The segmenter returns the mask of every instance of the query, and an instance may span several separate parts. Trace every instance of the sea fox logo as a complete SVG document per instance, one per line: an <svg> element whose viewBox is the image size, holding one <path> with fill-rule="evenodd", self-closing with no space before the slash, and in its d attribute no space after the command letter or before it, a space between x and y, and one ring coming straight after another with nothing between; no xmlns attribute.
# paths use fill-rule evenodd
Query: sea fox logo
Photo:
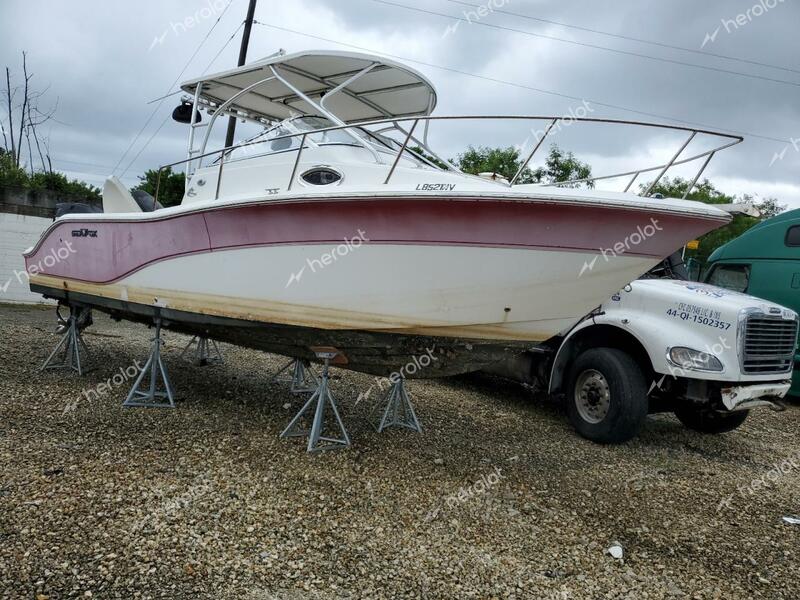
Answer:
<svg viewBox="0 0 800 600"><path fill-rule="evenodd" d="M97 238L97 230L90 230L86 228L84 228L77 230L73 230L71 233L72 237L86 237Z"/></svg>

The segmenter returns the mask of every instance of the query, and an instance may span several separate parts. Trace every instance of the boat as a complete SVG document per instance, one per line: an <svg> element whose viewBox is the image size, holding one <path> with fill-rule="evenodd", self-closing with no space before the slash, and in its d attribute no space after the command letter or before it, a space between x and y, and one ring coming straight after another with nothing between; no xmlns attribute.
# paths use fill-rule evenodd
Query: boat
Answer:
<svg viewBox="0 0 800 600"><path fill-rule="evenodd" d="M716 152L742 141L737 136L676 126L590 118L526 116L436 116L436 89L424 75L401 63L378 56L350 52L309 51L290 54L280 53L241 67L187 81L174 117L188 126L187 158L161 168L186 168L185 196L179 206L161 207L159 195L133 194L115 177L108 178L103 191L104 213L61 215L25 255L31 290L64 305L93 308L121 319L150 323L158 316L165 328L304 360L317 360L319 347L335 348L339 366L379 376L438 377L473 371L516 355L566 330L609 297L690 240L727 223L730 215L708 204L628 192L637 176L653 172L657 181L672 167L694 161L703 163L693 185ZM521 183L521 176L550 131L566 119L618 127L651 127L687 133L689 138L670 162L607 176L631 181L624 192L600 191L579 181L550 184ZM526 131L533 125L547 127L514 178L465 174L434 149L429 130L438 122L458 120L466 127L502 122ZM216 126L234 116L255 132L241 142L210 149ZM722 140L716 147L683 159L688 144L697 137Z"/></svg>

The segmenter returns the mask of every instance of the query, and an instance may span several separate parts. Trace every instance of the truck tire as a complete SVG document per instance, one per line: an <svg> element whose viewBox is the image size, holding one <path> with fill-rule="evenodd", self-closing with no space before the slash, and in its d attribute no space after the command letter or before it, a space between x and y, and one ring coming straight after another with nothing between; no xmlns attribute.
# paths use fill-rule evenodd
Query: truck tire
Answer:
<svg viewBox="0 0 800 600"><path fill-rule="evenodd" d="M749 411L721 412L706 408L697 407L688 403L684 403L674 410L675 415L688 429L707 434L719 434L732 431L741 426L749 415Z"/></svg>
<svg viewBox="0 0 800 600"><path fill-rule="evenodd" d="M567 412L571 423L582 436L595 442L607 444L618 444L629 440L637 435L648 413L648 395L645 377L640 367L628 353L613 348L593 348L585 351L578 356L571 366L566 391Z"/></svg>

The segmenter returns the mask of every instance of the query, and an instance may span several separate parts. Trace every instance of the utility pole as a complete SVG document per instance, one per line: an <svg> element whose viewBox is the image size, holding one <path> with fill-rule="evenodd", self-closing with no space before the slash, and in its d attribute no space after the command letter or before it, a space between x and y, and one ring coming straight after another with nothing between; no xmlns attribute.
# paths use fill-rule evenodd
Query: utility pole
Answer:
<svg viewBox="0 0 800 600"><path fill-rule="evenodd" d="M245 64L250 35L252 27L257 0L249 0L249 4L245 22L238 60L237 66L241 66ZM236 118L232 116L229 119L225 143L225 147L229 147L233 145L236 123Z"/></svg>

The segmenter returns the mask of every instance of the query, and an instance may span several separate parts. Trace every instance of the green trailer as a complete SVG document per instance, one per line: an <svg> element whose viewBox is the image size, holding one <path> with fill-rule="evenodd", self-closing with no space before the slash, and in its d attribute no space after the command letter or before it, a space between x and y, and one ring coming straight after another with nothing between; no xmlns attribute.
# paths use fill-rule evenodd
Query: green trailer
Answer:
<svg viewBox="0 0 800 600"><path fill-rule="evenodd" d="M703 280L708 283L765 299L800 312L800 209L780 214L753 227L739 237L720 247L710 256ZM800 354L796 350L791 392L788 393L795 398L800 398Z"/></svg>

